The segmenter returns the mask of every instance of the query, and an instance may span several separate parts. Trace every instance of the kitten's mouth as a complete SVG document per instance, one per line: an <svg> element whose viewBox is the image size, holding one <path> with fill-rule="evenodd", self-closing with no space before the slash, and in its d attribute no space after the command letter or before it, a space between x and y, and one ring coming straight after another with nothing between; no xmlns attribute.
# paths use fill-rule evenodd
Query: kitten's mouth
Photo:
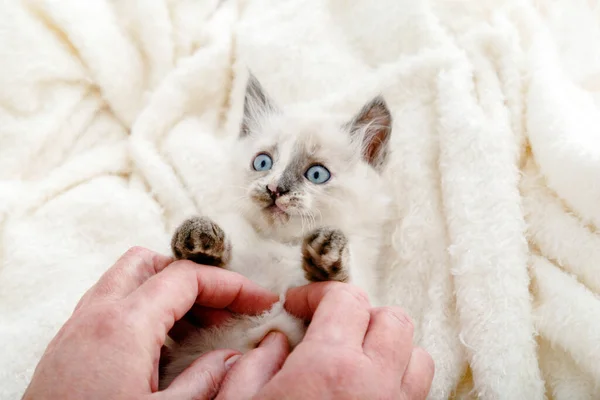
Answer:
<svg viewBox="0 0 600 400"><path fill-rule="evenodd" d="M283 214L287 215L287 213L283 208L279 206L275 203L272 203L272 204L266 207L265 210L271 213L276 214Z"/></svg>
<svg viewBox="0 0 600 400"><path fill-rule="evenodd" d="M275 202L264 208L265 213L266 212L275 219L285 222L289 219L289 215L284 208L280 206Z"/></svg>

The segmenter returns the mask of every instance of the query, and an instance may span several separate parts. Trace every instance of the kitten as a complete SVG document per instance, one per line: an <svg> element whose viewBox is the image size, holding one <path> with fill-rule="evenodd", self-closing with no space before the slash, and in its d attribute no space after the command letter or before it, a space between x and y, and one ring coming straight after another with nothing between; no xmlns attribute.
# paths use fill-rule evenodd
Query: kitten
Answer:
<svg viewBox="0 0 600 400"><path fill-rule="evenodd" d="M230 164L225 179L231 183L230 199L224 198L217 213L189 218L175 232L171 245L175 257L224 268L240 273L268 289L283 295L288 288L314 282L332 280L356 284L366 291L373 304L377 305L378 261L384 225L390 200L384 183L379 174L386 158L391 130L391 115L382 97L373 98L350 122L343 124L328 115L306 114L293 109L282 110L269 98L256 78L251 74L246 87L243 118L239 137L234 140L230 153ZM185 343L169 351L160 386L166 388L172 379L202 354L217 348L230 348L245 352L255 347L269 331L277 330L287 335L291 345L295 346L302 338L305 328L303 323L285 312L280 302L264 315L255 317L240 316L217 328L199 331Z"/></svg>

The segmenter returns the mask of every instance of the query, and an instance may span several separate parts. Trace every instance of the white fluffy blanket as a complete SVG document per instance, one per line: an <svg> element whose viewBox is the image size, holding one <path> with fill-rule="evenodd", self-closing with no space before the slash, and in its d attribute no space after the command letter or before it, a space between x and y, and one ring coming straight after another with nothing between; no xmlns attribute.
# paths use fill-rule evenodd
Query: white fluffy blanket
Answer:
<svg viewBox="0 0 600 400"><path fill-rule="evenodd" d="M69 315L78 298L119 255L132 245L142 245L167 253L171 231L182 218L209 205L222 180L196 165L212 156L219 141L199 140L203 136L236 134L248 67L280 103L307 102L350 115L374 93L383 92L394 114L392 159L386 176L396 195L396 213L391 225L386 282L388 302L406 307L416 323L416 341L430 351L436 362L436 374L430 398L535 399L600 399L600 92L600 7L591 0L486 1L482 0L287 0L222 1L212 0L4 0L0 5L0 398L19 398L45 345Z"/></svg>

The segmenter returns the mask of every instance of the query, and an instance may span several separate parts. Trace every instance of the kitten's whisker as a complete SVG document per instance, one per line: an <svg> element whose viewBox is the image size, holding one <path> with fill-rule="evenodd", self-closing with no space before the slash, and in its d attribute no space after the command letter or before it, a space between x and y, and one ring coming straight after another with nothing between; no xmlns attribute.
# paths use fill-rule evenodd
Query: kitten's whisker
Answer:
<svg viewBox="0 0 600 400"><path fill-rule="evenodd" d="M307 231L307 229L305 229L305 219L306 215L304 211L301 211L300 214L302 222L302 235L304 235ZM306 222L306 225L308 225L308 219Z"/></svg>
<svg viewBox="0 0 600 400"><path fill-rule="evenodd" d="M308 226L308 230L310 231L315 228L315 223L314 218L311 212L309 210L306 214L307 216Z"/></svg>
<svg viewBox="0 0 600 400"><path fill-rule="evenodd" d="M331 195L325 193L321 193L320 196L323 197L327 198L329 200L334 204L340 205L341 206L344 204L342 200Z"/></svg>
<svg viewBox="0 0 600 400"><path fill-rule="evenodd" d="M314 215L311 211L312 210L302 210L301 213L301 215L307 219L308 231L313 230L316 225L316 221Z"/></svg>
<svg viewBox="0 0 600 400"><path fill-rule="evenodd" d="M305 216L307 220L308 230L306 231L310 231L311 230L313 225L311 221L309 210L302 210L301 212L304 218Z"/></svg>
<svg viewBox="0 0 600 400"><path fill-rule="evenodd" d="M304 236L305 229L304 228L304 211L303 213L301 209L300 212L300 220L302 223L302 229L301 227L302 231L300 232L302 232L302 236Z"/></svg>
<svg viewBox="0 0 600 400"><path fill-rule="evenodd" d="M323 219L321 211L319 209L315 210L319 213L319 221L320 223Z"/></svg>
<svg viewBox="0 0 600 400"><path fill-rule="evenodd" d="M247 199L247 196L240 196L240 197L232 199L232 206L235 207L239 205L242 201Z"/></svg>
<svg viewBox="0 0 600 400"><path fill-rule="evenodd" d="M314 212L311 212L310 214L313 221L313 229L317 224L316 217ZM319 213L320 215L320 210Z"/></svg>
<svg viewBox="0 0 600 400"><path fill-rule="evenodd" d="M244 193L248 191L248 187L239 185L227 184L223 186L225 187L223 188L228 189L238 189L244 192Z"/></svg>

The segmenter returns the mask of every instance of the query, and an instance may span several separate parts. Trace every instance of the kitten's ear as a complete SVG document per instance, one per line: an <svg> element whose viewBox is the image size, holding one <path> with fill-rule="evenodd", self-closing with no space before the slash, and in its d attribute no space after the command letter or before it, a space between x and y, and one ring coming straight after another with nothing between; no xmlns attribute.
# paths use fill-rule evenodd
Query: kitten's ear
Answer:
<svg viewBox="0 0 600 400"><path fill-rule="evenodd" d="M244 103L244 112L240 132L241 137L247 136L250 132L252 126L260 117L273 112L277 110L272 101L267 95L257 78L250 72L246 87Z"/></svg>
<svg viewBox="0 0 600 400"><path fill-rule="evenodd" d="M364 160L379 171L387 156L388 150L388 144L391 133L392 123L392 117L385 101L382 96L377 96L364 106L356 116L345 126L353 137L353 140L361 141L361 146L362 156Z"/></svg>

